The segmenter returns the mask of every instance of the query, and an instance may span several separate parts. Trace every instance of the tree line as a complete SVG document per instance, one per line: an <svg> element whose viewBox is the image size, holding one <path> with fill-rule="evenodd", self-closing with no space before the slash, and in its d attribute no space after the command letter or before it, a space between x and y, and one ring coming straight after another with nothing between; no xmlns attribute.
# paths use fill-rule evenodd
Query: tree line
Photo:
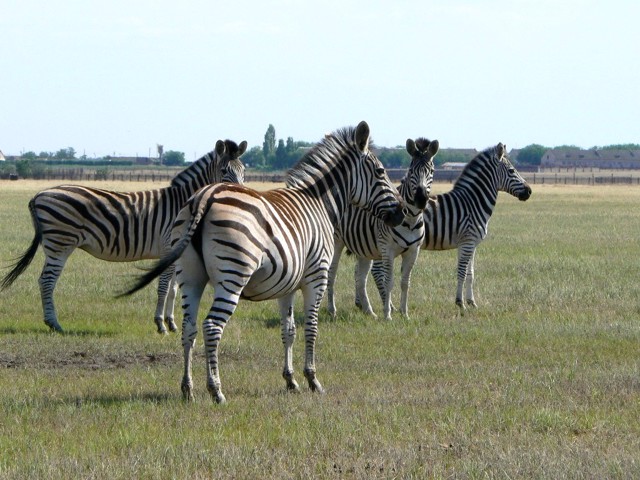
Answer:
<svg viewBox="0 0 640 480"><path fill-rule="evenodd" d="M54 152L41 152L37 154L32 151L25 152L14 162L0 162L0 175L15 173L21 177L33 177L40 178L48 166L59 165L68 165L101 167L101 171L108 171L109 166L130 166L135 164L135 160L123 160L116 157L107 156L98 158L88 158L85 154L78 157L74 147L67 147ZM247 167L260 171L285 171L293 166L308 150L314 146L315 142L296 141L291 137L277 139L275 127L269 123L262 146L254 146L245 153L242 158ZM407 168L411 159L404 146L376 148L375 153L386 168ZM552 148L538 144L531 144L519 150L515 164L526 166L539 166L544 153ZM172 150L164 152L162 146L158 144L158 156L154 164L166 166L186 166L185 153ZM442 149L435 158L436 167L448 162L465 163L471 159L469 155L459 150ZM639 144L617 144L601 147L592 147L592 149L622 149L635 150L640 149ZM570 144L554 148L579 148Z"/></svg>

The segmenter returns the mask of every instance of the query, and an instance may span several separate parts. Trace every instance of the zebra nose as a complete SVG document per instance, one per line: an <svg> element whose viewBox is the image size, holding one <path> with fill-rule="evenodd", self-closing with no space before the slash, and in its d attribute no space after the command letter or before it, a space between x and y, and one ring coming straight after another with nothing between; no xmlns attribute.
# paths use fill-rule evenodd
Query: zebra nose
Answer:
<svg viewBox="0 0 640 480"><path fill-rule="evenodd" d="M525 185L525 189L518 195L518 199L521 201L525 201L529 199L532 193L532 189L529 185Z"/></svg>

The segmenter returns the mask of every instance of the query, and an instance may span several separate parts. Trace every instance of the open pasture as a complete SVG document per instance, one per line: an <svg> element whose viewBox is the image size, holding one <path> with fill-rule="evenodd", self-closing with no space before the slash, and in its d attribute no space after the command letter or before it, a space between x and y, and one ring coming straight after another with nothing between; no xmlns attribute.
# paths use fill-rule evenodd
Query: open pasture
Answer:
<svg viewBox="0 0 640 480"><path fill-rule="evenodd" d="M304 385L302 394L287 394L282 376L282 351L277 302L241 302L221 341L221 376L229 403L222 407L213 404L206 391L202 344L199 340L194 372L196 403L186 405L181 398L182 355L179 335L158 336L152 321L156 290L150 287L127 299L113 299L138 271L133 264L108 263L76 251L70 258L55 293L64 335L50 333L43 322L37 279L44 259L40 251L26 273L0 295L0 479L64 478L155 479L184 478L639 478L640 470L640 187L535 186L531 199L523 203L501 193L486 240L479 246L476 263L476 298L480 307L461 318L454 303L456 252L421 252L412 277L408 321L396 314L391 323L365 317L353 307L353 259L344 255L336 282L338 318L334 321L321 309L317 354L318 375L328 393L324 396L312 395ZM3 268L26 249L34 234L26 204L31 196L53 182L1 182L0 187L0 261ZM156 188L160 185L99 182L98 187L126 190ZM294 364L300 375L302 366L303 336L299 327ZM368 291L379 316L381 305L371 279ZM435 184L433 193L450 190L451 184ZM201 314L210 306L205 292ZM398 304L398 284L393 299Z"/></svg>

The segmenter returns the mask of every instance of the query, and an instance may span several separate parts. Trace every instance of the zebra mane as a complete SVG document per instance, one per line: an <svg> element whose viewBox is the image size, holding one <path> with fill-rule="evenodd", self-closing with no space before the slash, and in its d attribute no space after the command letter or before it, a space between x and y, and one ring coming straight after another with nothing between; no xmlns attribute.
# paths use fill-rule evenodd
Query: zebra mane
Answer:
<svg viewBox="0 0 640 480"><path fill-rule="evenodd" d="M415 144L417 149L420 153L424 153L426 152L428 147L431 142L428 138L420 137L415 140Z"/></svg>
<svg viewBox="0 0 640 480"><path fill-rule="evenodd" d="M498 145L486 148L480 152L470 161L466 165L456 180L454 186L458 183L460 179L464 179L470 172L481 170L486 163L488 159L492 158L497 155L498 149Z"/></svg>
<svg viewBox="0 0 640 480"><path fill-rule="evenodd" d="M356 148L355 143L356 127L345 127L327 135L307 152L287 173L286 183L287 187L299 187L308 186L316 182L319 177L324 177L337 163L344 151L350 148ZM372 141L369 137L369 149L372 149Z"/></svg>
<svg viewBox="0 0 640 480"><path fill-rule="evenodd" d="M201 177L205 171L213 172L214 176L218 173L219 167L217 164L220 160L214 149L201 157L176 175L171 182L171 187L179 187L195 178ZM238 160L240 149L236 142L228 139L224 141L226 147L227 157L229 161ZM216 178L210 178L207 183L213 182ZM206 166L212 163L214 164L212 169Z"/></svg>

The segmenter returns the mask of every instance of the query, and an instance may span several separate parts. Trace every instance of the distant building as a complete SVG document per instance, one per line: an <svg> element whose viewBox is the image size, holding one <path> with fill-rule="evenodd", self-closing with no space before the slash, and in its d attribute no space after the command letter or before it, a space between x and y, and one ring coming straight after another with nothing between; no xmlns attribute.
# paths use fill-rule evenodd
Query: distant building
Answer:
<svg viewBox="0 0 640 480"><path fill-rule="evenodd" d="M596 150L598 149L585 150L574 148L555 148L546 152L541 159L541 167L546 168L589 168L612 169L640 169L640 150L615 150L611 149Z"/></svg>
<svg viewBox="0 0 640 480"><path fill-rule="evenodd" d="M6 159L2 151L0 149L0 161L6 161Z"/></svg>

